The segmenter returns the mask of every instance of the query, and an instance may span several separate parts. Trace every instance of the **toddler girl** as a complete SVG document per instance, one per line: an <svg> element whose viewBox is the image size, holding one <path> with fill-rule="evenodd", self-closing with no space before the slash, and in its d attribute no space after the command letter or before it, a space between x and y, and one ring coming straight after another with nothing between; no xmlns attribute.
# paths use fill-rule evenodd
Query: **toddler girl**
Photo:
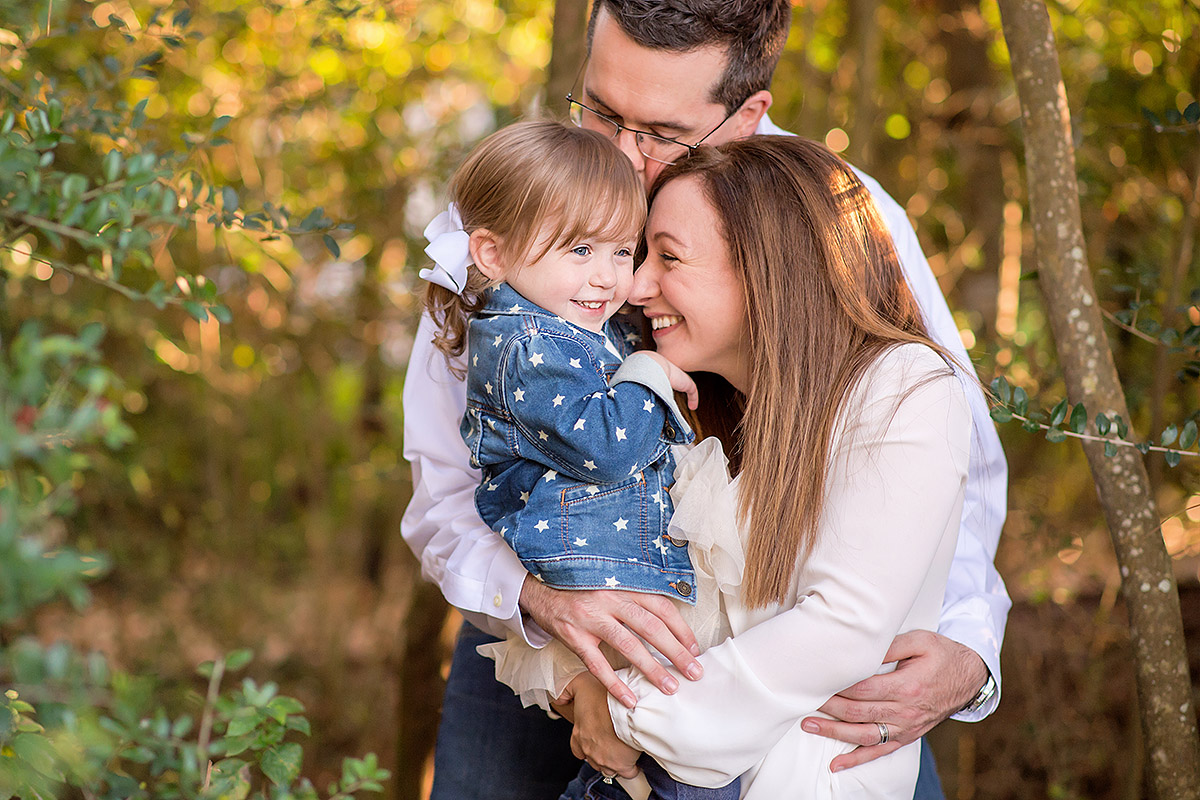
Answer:
<svg viewBox="0 0 1200 800"><path fill-rule="evenodd" d="M516 123L485 139L451 179L451 205L425 231L434 266L420 272L429 283L425 304L438 328L435 343L467 381L467 408L460 431L483 478L474 496L481 519L508 542L532 576L557 589L618 589L666 595L682 603L703 647L717 642L716 591L698 591L686 541L668 537L674 465L671 447L692 441L692 433L675 402L674 391L686 393L690 408L696 408L696 388L688 375L651 351L629 352L640 336L612 316L624 305L632 285L633 259L647 213L643 188L628 160L601 134L546 121ZM497 661L497 677L514 689L526 704L548 705L584 667L573 653L556 641L537 652L512 635L507 641L479 648ZM717 791L677 785L652 759L642 758L643 771L656 798L737 798L738 782Z"/></svg>

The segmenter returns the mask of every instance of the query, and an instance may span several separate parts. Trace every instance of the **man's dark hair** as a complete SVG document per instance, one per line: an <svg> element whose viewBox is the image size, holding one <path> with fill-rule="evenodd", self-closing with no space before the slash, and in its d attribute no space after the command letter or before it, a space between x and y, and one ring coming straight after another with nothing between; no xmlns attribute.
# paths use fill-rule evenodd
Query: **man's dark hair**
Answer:
<svg viewBox="0 0 1200 800"><path fill-rule="evenodd" d="M791 3L787 0L595 0L588 25L588 48L590 52L596 21L601 8L605 8L623 32L639 45L650 49L683 52L714 45L724 47L728 63L712 91L711 101L722 104L730 114L753 93L769 88L771 78L785 44L791 21Z"/></svg>

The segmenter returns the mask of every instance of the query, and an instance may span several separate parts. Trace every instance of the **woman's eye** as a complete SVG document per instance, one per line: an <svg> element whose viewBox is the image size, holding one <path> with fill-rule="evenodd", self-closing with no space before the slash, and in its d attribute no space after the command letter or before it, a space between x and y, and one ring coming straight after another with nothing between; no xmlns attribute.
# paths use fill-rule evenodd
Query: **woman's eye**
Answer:
<svg viewBox="0 0 1200 800"><path fill-rule="evenodd" d="M667 253L659 253L659 258L662 262L667 263L673 263L678 261L679 259Z"/></svg>
<svg viewBox="0 0 1200 800"><path fill-rule="evenodd" d="M572 248L571 252L579 256L586 256L590 254L591 250L590 246L586 245L579 245L579 246Z"/></svg>

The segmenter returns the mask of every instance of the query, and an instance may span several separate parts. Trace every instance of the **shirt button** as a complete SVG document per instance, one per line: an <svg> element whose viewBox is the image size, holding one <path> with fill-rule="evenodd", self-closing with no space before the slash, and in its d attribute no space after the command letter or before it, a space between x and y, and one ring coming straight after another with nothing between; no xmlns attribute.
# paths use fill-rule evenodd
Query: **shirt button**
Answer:
<svg viewBox="0 0 1200 800"><path fill-rule="evenodd" d="M493 603L495 607L500 607L503 601L501 593L498 592L493 599Z"/></svg>
<svg viewBox="0 0 1200 800"><path fill-rule="evenodd" d="M675 590L683 597L687 597L691 595L692 591L691 585L687 582L682 580L675 583Z"/></svg>

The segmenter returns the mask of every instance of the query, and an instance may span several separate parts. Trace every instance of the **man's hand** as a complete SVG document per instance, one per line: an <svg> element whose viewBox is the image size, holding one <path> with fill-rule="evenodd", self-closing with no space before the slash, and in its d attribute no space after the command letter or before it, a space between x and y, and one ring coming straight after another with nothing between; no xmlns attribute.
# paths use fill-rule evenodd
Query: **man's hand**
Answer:
<svg viewBox="0 0 1200 800"><path fill-rule="evenodd" d="M694 635L670 600L662 596L615 590L583 591L564 591L545 586L531 576L525 576L519 603L538 625L577 654L588 669L611 694L630 709L636 705L636 696L618 677L599 648L600 641L606 642L651 680L663 693L672 694L678 687L677 682L653 656L638 637L642 637L667 658L683 674L693 680L701 678L702 668L694 656L700 653Z"/></svg>
<svg viewBox="0 0 1200 800"><path fill-rule="evenodd" d="M885 656L884 663L898 662L895 672L867 678L830 699L820 710L836 719L810 717L803 719L802 726L805 731L860 746L853 751L835 758L829 767L835 772L874 760L918 739L943 720L956 713L972 700L987 680L988 670L982 659L972 650L943 636L927 631L914 631L897 636ZM889 742L879 745L881 737L878 722L888 725Z"/></svg>
<svg viewBox="0 0 1200 800"><path fill-rule="evenodd" d="M596 678L587 673L582 673L569 683L563 694L554 705L555 710L574 723L571 740L571 748L576 757L589 763L604 775L634 778L638 772L637 761L641 753L627 745L616 736L607 701L606 689Z"/></svg>

